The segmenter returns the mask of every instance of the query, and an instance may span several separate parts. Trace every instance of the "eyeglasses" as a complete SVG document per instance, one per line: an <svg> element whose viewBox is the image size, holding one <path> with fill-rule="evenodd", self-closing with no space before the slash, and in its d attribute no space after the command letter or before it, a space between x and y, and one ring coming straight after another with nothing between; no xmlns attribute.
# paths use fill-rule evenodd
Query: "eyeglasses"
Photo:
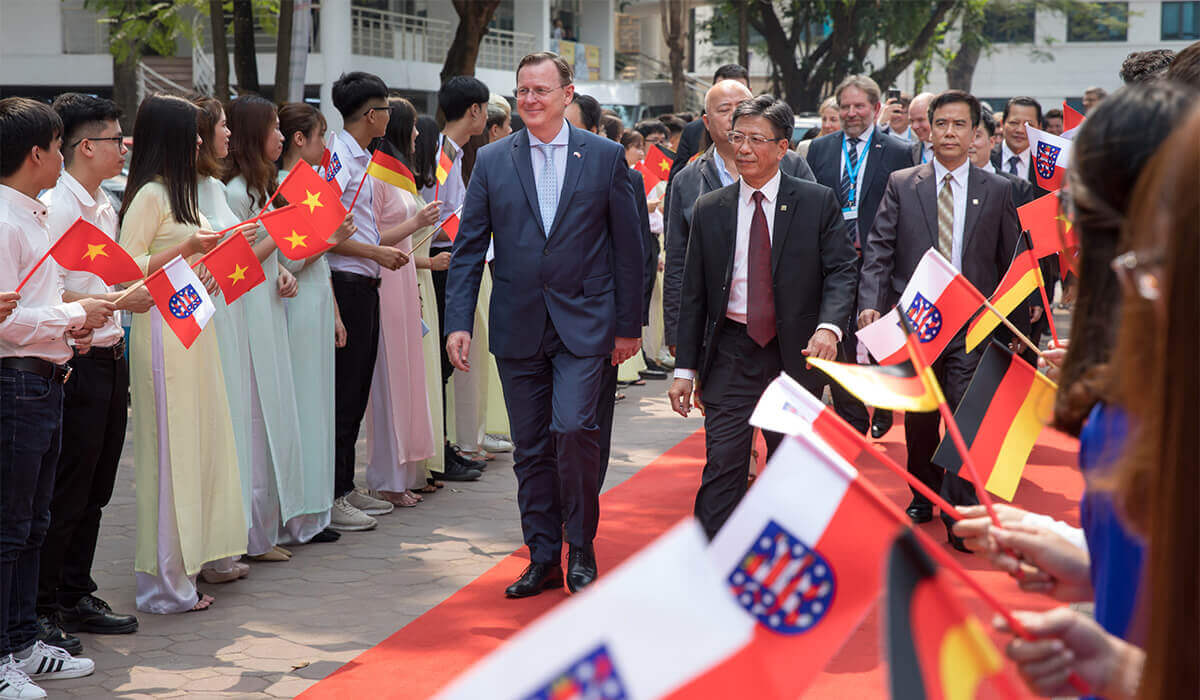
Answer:
<svg viewBox="0 0 1200 700"><path fill-rule="evenodd" d="M109 141L117 143L119 145L123 146L124 136L119 134L118 136L108 137L85 137L81 138L69 145L69 148L74 148L76 147L85 140L93 142L100 142Z"/></svg>
<svg viewBox="0 0 1200 700"><path fill-rule="evenodd" d="M526 99L532 96L536 96L539 100L547 98L550 94L569 85L569 83L552 88L539 87L535 88L519 88L514 91L514 96L518 99Z"/></svg>
<svg viewBox="0 0 1200 700"><path fill-rule="evenodd" d="M730 131L727 136L729 143L735 147L739 147L744 143L748 141L754 147L759 147L782 140L778 138L772 138L756 135L749 135L736 131Z"/></svg>
<svg viewBox="0 0 1200 700"><path fill-rule="evenodd" d="M1154 301L1161 297L1161 286L1160 271L1165 258L1161 252L1131 251L1117 256L1110 263L1111 268L1126 287L1136 292L1143 300Z"/></svg>
<svg viewBox="0 0 1200 700"><path fill-rule="evenodd" d="M377 111L387 110L390 108L386 106L374 106L368 108L362 115L364 118L370 115L372 112Z"/></svg>

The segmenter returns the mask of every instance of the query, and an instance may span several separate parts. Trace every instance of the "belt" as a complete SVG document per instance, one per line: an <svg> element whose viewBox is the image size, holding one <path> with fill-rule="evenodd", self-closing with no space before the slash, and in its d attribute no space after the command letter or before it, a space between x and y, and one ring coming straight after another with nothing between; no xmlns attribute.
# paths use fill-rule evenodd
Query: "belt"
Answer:
<svg viewBox="0 0 1200 700"><path fill-rule="evenodd" d="M59 365L44 359L33 357L8 357L0 359L0 367L35 374L47 379L54 383L65 384L71 373L71 367L65 364Z"/></svg>
<svg viewBox="0 0 1200 700"><path fill-rule="evenodd" d="M124 359L125 347L124 338L117 341L114 345L105 347L92 346L86 354L81 354L77 349L75 352L75 358L82 358L120 360Z"/></svg>
<svg viewBox="0 0 1200 700"><path fill-rule="evenodd" d="M374 289L379 289L381 282L380 278L350 272L333 270L331 273L331 279L336 282L359 285L368 286Z"/></svg>

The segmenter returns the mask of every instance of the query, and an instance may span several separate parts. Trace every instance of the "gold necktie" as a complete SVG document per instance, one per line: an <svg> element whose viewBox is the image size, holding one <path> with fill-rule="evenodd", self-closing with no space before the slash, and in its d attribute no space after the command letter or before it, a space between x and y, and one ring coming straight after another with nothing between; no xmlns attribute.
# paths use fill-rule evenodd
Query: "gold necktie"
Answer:
<svg viewBox="0 0 1200 700"><path fill-rule="evenodd" d="M948 172L943 179L943 184L938 197L938 250L947 260L952 262L952 258L954 231L954 198L951 183L952 177Z"/></svg>

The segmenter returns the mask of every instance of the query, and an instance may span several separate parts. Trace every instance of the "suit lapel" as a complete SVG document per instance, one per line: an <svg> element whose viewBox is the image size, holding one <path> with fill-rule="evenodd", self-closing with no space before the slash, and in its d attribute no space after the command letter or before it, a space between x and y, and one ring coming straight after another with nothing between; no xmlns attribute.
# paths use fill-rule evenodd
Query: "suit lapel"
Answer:
<svg viewBox="0 0 1200 700"><path fill-rule="evenodd" d="M708 151L701 158L702 163L700 167L701 175L707 188L702 191L701 194L713 191L723 187L714 158L714 151Z"/></svg>
<svg viewBox="0 0 1200 700"><path fill-rule="evenodd" d="M875 186L876 182L883 174L882 164L884 145L879 139L872 139L871 147L866 166L866 172L864 173L862 193L858 193L859 206L869 190Z"/></svg>
<svg viewBox="0 0 1200 700"><path fill-rule="evenodd" d="M795 201L796 195L787 178L781 176L780 188L776 200L774 224L774 233L771 246L772 278L774 278L779 264L787 237L790 231L792 219L797 207Z"/></svg>
<svg viewBox="0 0 1200 700"><path fill-rule="evenodd" d="M932 164L924 164L918 172L915 187L918 199L927 224L927 229L930 233L930 243L937 248L938 222L936 204L937 191Z"/></svg>
<svg viewBox="0 0 1200 700"><path fill-rule="evenodd" d="M722 249L726 255L726 262L723 282L726 290L724 302L728 304L728 292L731 286L734 258L736 251L738 215L738 194L741 188L736 184L722 192L721 208L727 212L727 226L719 227L725 237L721 243Z"/></svg>
<svg viewBox="0 0 1200 700"><path fill-rule="evenodd" d="M512 155L515 169L531 210L534 219L545 237L546 232L542 223L536 185L532 169L531 152L528 131L523 129L513 138Z"/></svg>
<svg viewBox="0 0 1200 700"><path fill-rule="evenodd" d="M982 172L978 168L971 166L968 171L966 211L963 232L963 246L964 256L973 237L974 230L983 206L986 202L987 193Z"/></svg>
<svg viewBox="0 0 1200 700"><path fill-rule="evenodd" d="M587 154L584 141L579 137L582 132L568 125L569 135L567 149L567 156L564 177L551 231L548 236L553 236L563 218L572 197L576 189L580 175L587 163Z"/></svg>

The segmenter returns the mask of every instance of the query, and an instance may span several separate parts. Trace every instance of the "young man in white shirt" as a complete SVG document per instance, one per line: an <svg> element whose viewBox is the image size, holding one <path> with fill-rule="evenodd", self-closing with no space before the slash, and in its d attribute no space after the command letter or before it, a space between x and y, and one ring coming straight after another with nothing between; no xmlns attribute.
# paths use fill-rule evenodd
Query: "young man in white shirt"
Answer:
<svg viewBox="0 0 1200 700"><path fill-rule="evenodd" d="M143 313L154 304L145 286L122 298L123 291L109 287L93 273L62 270L63 300L70 302L89 297L117 303L117 313L94 332L90 350L85 354L76 351L71 361L73 372L64 386L63 427L64 440L57 465L50 520L39 567L38 610L43 641L72 651L79 641L57 629L103 634L122 634L136 632L139 624L135 616L114 613L106 602L92 594L99 589L90 574L98 538L101 515L112 494L125 437L129 396L129 375L120 312ZM78 218L90 222L115 241L118 235L118 216L100 183L121 173L126 153L117 105L110 100L79 93L63 93L52 106L63 122L63 154L65 166L54 188L40 198L48 208L47 227L52 241L57 241Z"/></svg>
<svg viewBox="0 0 1200 700"><path fill-rule="evenodd" d="M112 302L92 299L63 303L59 268L53 259L47 259L34 269L50 247L45 206L35 198L40 191L53 187L61 169L62 122L48 105L25 98L0 99L0 289L15 289L26 279L18 306L0 325L0 468L0 621L0 698L44 698L45 694L33 681L80 677L94 672L94 663L38 641L36 605L40 551L50 519L50 503L62 433L63 385L69 376L70 337L82 351L91 343L92 329L102 327L114 311Z"/></svg>

